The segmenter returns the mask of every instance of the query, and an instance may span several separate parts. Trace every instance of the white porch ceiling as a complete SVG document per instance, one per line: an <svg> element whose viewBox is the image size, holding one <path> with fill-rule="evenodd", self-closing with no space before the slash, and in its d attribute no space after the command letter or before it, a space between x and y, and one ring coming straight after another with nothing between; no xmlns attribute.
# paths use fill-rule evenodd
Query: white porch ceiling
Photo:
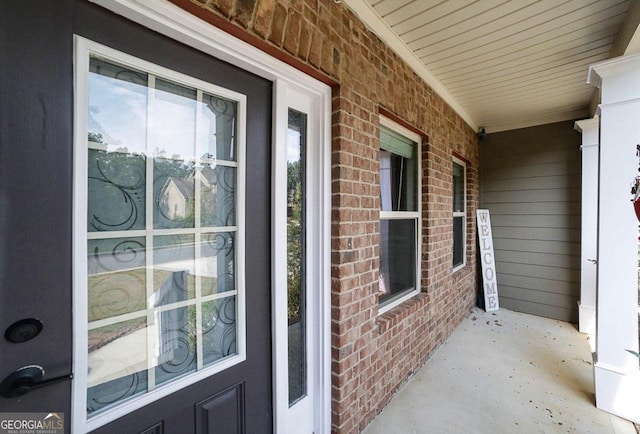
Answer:
<svg viewBox="0 0 640 434"><path fill-rule="evenodd" d="M405 0L343 0L375 32L384 40L475 129L485 127L488 133L571 119L587 117L590 103L594 95L594 87L585 83L589 65L623 54L635 40L639 12L635 0Z"/></svg>

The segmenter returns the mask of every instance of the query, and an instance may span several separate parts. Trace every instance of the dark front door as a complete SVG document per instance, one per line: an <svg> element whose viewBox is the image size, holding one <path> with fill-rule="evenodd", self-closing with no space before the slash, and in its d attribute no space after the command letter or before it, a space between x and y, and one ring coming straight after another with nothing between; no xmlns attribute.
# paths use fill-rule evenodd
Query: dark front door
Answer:
<svg viewBox="0 0 640 434"><path fill-rule="evenodd" d="M67 1L3 2L0 8L0 325L8 331L0 341L0 379L10 378L0 385L0 413L41 413L64 420L65 430L113 433L272 432L270 292L270 184L271 83L143 28L85 1Z"/></svg>

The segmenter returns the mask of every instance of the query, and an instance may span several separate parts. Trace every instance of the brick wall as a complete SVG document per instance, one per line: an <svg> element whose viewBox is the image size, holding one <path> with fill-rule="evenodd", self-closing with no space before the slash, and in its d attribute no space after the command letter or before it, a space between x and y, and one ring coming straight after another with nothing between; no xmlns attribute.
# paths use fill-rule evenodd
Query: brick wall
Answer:
<svg viewBox="0 0 640 434"><path fill-rule="evenodd" d="M252 44L326 82L333 84L332 126L332 430L336 433L352 433L361 431L388 402L394 393L451 333L475 303L476 273L475 248L475 210L478 204L478 146L475 132L343 4L327 0L172 0ZM379 117L381 111L423 135L422 242L422 293L383 315L378 315L379 175L378 171ZM453 274L452 267L452 158L453 154L467 161L468 204L467 267Z"/></svg>

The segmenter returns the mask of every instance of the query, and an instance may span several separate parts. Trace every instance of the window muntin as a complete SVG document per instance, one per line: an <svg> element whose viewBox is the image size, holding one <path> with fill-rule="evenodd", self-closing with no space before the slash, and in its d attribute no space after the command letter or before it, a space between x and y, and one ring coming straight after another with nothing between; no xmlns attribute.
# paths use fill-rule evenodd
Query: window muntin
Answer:
<svg viewBox="0 0 640 434"><path fill-rule="evenodd" d="M82 144L86 181L86 272L84 284L87 314L86 415L91 418L132 398L200 371L216 372L244 360L244 292L237 270L242 247L236 205L244 198L238 181L245 168L237 153L244 145L237 131L244 123L244 96L137 60L131 60L138 66L126 66L118 61L91 55L87 70L88 102L86 140Z"/></svg>
<svg viewBox="0 0 640 434"><path fill-rule="evenodd" d="M454 271L463 267L466 263L466 170L466 164L462 161L454 158L452 171L453 199L453 218L452 222L453 230L453 267Z"/></svg>
<svg viewBox="0 0 640 434"><path fill-rule="evenodd" d="M384 119L381 126L379 159L380 169L380 259L379 300L381 313L388 310L419 292L419 253L420 247L418 242L419 226L419 193L419 137Z"/></svg>

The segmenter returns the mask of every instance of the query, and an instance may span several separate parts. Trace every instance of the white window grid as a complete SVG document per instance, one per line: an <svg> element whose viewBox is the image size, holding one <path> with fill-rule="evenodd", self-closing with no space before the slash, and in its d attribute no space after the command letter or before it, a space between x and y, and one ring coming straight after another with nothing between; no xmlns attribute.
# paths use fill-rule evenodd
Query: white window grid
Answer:
<svg viewBox="0 0 640 434"><path fill-rule="evenodd" d="M76 167L74 191L74 255L79 259L74 266L74 333L76 337L74 346L76 381L73 398L86 403L87 369L87 335L90 330L124 321L147 317L147 392L97 414L86 423L87 428L100 426L124 414L246 360L245 296L244 285L244 209L239 205L244 203L245 189L245 150L246 96L142 60L76 36L76 121L74 163ZM237 107L235 131L236 161L202 157L189 160L199 165L222 166L236 169L235 205L236 226L201 227L200 183L195 181L194 228L157 229L153 227L153 168L152 145L147 134L145 166L146 172L145 229L120 231L88 232L86 222L88 189L86 184L88 149L100 149L87 140L87 126L89 59L94 57L147 73L147 131L153 110L156 78L162 78L178 84L197 89L197 103L202 103L204 94L212 95L234 101ZM88 292L87 245L90 240L145 237L146 309L88 322ZM196 371L157 386L155 380L157 332L150 326L157 323L155 317L159 314L179 307L196 307L197 364ZM155 306L150 305L153 298L153 238L164 235L194 235L195 295L192 299ZM227 297L236 297L236 353L203 367L202 326L202 304ZM235 290L203 296L200 264L202 239L210 233L234 233ZM195 110L195 155L204 155L202 134L198 126L202 121L202 110Z"/></svg>

